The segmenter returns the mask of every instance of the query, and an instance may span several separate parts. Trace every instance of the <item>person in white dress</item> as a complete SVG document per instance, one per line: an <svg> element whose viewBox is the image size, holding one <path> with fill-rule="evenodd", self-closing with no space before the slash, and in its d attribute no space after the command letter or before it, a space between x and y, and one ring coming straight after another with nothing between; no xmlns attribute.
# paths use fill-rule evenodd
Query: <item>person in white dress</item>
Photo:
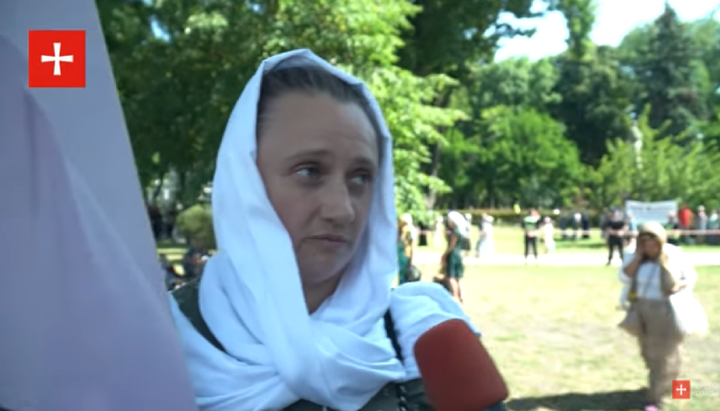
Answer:
<svg viewBox="0 0 720 411"><path fill-rule="evenodd" d="M494 218L484 213L480 225L480 237L476 245L476 257L479 258L482 256L485 257L492 254L494 250L493 224Z"/></svg>
<svg viewBox="0 0 720 411"><path fill-rule="evenodd" d="M543 220L542 233L542 239L543 241L545 254L549 254L555 251L554 226L551 218L546 216Z"/></svg>

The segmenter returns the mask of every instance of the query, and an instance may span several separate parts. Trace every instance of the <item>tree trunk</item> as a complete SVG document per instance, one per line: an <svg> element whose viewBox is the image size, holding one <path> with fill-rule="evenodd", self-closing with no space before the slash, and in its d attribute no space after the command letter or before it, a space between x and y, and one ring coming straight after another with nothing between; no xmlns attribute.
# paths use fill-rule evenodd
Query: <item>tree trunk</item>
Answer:
<svg viewBox="0 0 720 411"><path fill-rule="evenodd" d="M151 199L151 203L154 205L157 205L157 199L161 192L164 185L165 175L163 172L159 177L159 184L157 184L153 191Z"/></svg>
<svg viewBox="0 0 720 411"><path fill-rule="evenodd" d="M439 171L442 148L442 143L438 142L432 149L432 156L428 174L433 177L437 177ZM437 96L434 106L442 108L447 108L450 102L450 97L453 93L449 90L445 90L442 94ZM433 189L431 189L427 192L425 204L428 209L434 209L437 196ZM438 133L444 135L447 127L441 126L437 128Z"/></svg>

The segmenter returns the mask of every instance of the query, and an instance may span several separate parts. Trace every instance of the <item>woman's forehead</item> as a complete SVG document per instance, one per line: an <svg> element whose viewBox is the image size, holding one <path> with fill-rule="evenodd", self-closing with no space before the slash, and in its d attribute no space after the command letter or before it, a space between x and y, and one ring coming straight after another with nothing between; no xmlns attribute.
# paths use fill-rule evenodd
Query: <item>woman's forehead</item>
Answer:
<svg viewBox="0 0 720 411"><path fill-rule="evenodd" d="M297 93L290 93L278 98L270 107L263 120L265 124L259 136L259 145L272 149L272 154L281 157L294 157L311 156L316 157L331 156L338 151L347 151L355 154L371 163L377 163L378 144L371 122L360 106L354 103L340 102L325 94L312 95Z"/></svg>

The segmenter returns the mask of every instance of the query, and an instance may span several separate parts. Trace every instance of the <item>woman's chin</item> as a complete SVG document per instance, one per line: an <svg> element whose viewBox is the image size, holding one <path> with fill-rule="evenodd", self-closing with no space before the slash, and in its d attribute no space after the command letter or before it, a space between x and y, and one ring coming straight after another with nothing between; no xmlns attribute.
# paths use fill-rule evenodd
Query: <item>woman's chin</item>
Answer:
<svg viewBox="0 0 720 411"><path fill-rule="evenodd" d="M308 286L312 286L324 284L340 277L347 264L337 259L317 259L311 264L301 264L300 271L303 285Z"/></svg>

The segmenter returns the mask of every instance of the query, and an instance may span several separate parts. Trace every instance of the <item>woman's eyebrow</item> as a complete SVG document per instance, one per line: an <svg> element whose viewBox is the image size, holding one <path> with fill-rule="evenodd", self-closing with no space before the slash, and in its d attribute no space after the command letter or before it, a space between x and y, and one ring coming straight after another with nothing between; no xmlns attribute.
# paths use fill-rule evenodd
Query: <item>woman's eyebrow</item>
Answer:
<svg viewBox="0 0 720 411"><path fill-rule="evenodd" d="M286 162L292 162L310 159L324 159L331 158L335 155L330 150L319 148L317 149L308 149L293 154L286 158ZM378 168L378 162L369 156L357 152L352 160L354 164L371 168Z"/></svg>
<svg viewBox="0 0 720 411"><path fill-rule="evenodd" d="M325 158L333 156L330 150L320 148L318 149L309 149L298 152L293 154L287 158L288 161L299 160L309 158L311 157L316 158Z"/></svg>
<svg viewBox="0 0 720 411"><path fill-rule="evenodd" d="M369 168L374 169L378 167L378 163L377 160L370 158L367 156L360 154L353 159L353 163L358 165L361 166Z"/></svg>

